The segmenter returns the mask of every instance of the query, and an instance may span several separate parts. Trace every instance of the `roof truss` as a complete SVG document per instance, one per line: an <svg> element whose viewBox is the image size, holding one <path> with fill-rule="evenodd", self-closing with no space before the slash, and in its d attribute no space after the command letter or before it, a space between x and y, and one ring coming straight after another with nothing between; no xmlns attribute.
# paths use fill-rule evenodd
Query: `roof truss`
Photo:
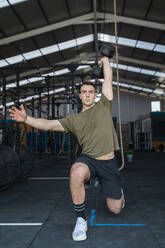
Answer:
<svg viewBox="0 0 165 248"><path fill-rule="evenodd" d="M30 31L24 32L19 34L4 38L0 40L0 45L9 44L16 41L36 36L37 35L41 34L55 30L66 27L71 25L88 24L94 23L94 12L83 15L60 22L44 26ZM140 19L132 18L131 17L117 16L117 21L123 23L145 27L154 29L158 29L164 31L165 29L165 25L161 23L156 22L152 22ZM114 22L114 15L109 13L101 13L97 12L96 14L98 21L98 23L103 22Z"/></svg>

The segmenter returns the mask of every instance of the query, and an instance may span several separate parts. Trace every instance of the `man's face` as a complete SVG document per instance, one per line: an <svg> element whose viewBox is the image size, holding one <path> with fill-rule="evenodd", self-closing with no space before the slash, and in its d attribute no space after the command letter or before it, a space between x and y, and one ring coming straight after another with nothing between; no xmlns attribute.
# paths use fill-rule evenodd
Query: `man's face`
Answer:
<svg viewBox="0 0 165 248"><path fill-rule="evenodd" d="M81 88L81 94L80 92L79 96L82 102L83 106L87 106L89 107L93 105L95 101L95 99L97 95L95 91L95 88L91 85L86 85L84 84Z"/></svg>

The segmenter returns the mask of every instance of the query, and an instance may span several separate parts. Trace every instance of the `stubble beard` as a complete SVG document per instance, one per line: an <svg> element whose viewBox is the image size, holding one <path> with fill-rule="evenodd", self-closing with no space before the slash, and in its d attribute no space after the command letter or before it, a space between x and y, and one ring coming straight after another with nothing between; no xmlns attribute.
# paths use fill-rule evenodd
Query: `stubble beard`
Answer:
<svg viewBox="0 0 165 248"><path fill-rule="evenodd" d="M83 106L90 107L94 105L95 104L92 100L92 103L91 101L89 102L85 102L84 101Z"/></svg>

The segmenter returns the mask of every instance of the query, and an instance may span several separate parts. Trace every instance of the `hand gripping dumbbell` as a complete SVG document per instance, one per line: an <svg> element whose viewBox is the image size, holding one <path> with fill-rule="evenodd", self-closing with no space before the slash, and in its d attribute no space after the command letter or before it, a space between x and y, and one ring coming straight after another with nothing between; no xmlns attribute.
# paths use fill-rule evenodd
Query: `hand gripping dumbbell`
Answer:
<svg viewBox="0 0 165 248"><path fill-rule="evenodd" d="M106 57L111 58L114 56L115 52L115 48L113 46L104 44L105 45L102 45L100 49L100 53L101 55ZM96 66L93 66L93 76L97 78L102 77L103 77L103 67L98 65L94 65Z"/></svg>

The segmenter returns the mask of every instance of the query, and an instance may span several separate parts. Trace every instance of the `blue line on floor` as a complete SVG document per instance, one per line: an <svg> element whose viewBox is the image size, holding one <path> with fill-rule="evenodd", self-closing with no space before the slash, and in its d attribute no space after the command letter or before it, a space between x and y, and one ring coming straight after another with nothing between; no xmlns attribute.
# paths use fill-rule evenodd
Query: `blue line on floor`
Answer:
<svg viewBox="0 0 165 248"><path fill-rule="evenodd" d="M147 224L95 224L95 226L144 226Z"/></svg>
<svg viewBox="0 0 165 248"><path fill-rule="evenodd" d="M91 210L91 213L90 226L146 226L146 224L114 224L110 223L100 224L94 224L93 222L95 218L95 210Z"/></svg>
<svg viewBox="0 0 165 248"><path fill-rule="evenodd" d="M93 222L95 218L95 210L91 210L91 217L90 222L90 226L94 226L94 223Z"/></svg>

